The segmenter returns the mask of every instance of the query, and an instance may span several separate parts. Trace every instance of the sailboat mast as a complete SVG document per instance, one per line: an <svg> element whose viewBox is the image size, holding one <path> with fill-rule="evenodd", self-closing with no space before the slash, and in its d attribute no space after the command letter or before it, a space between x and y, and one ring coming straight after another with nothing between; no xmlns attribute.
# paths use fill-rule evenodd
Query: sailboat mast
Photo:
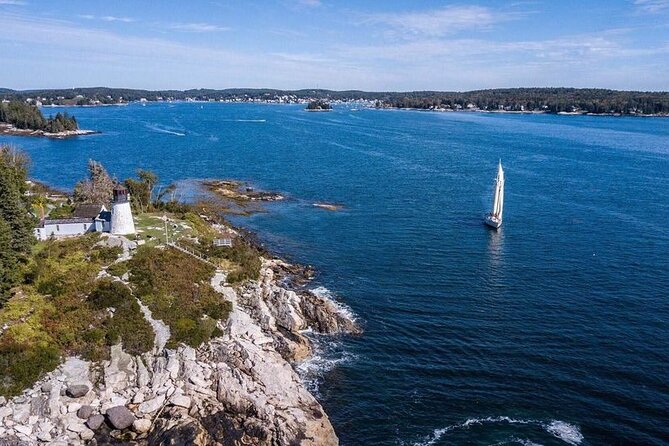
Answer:
<svg viewBox="0 0 669 446"><path fill-rule="evenodd" d="M498 204L498 208L496 211L497 216L501 220L502 218L504 202L504 182L505 184L504 173L500 160L498 168L497 185L498 194L497 192L498 199L497 200Z"/></svg>

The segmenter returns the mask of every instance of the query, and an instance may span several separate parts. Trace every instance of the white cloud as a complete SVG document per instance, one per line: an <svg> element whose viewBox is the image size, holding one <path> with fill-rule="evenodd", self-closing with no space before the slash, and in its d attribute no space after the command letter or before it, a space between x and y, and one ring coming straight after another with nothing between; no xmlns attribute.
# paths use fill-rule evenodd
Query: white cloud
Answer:
<svg viewBox="0 0 669 446"><path fill-rule="evenodd" d="M375 14L369 15L362 24L382 24L409 35L441 36L463 30L472 29L486 29L499 22L510 20L518 16L518 13L509 13L493 10L489 8L475 5L463 6L454 5L432 11Z"/></svg>
<svg viewBox="0 0 669 446"><path fill-rule="evenodd" d="M171 29L180 31L200 33L226 31L231 29L227 27L223 27L207 23L178 23L169 26Z"/></svg>
<svg viewBox="0 0 669 446"><path fill-rule="evenodd" d="M658 13L669 9L669 0L635 0L634 4L641 10L648 13Z"/></svg>
<svg viewBox="0 0 669 446"><path fill-rule="evenodd" d="M108 15L104 16L97 16L89 14L82 14L78 17L88 20L97 20L109 22L118 22L129 23L134 22L137 20L129 17L121 17Z"/></svg>
<svg viewBox="0 0 669 446"><path fill-rule="evenodd" d="M0 5L10 5L23 6L27 4L25 1L19 0L0 0Z"/></svg>

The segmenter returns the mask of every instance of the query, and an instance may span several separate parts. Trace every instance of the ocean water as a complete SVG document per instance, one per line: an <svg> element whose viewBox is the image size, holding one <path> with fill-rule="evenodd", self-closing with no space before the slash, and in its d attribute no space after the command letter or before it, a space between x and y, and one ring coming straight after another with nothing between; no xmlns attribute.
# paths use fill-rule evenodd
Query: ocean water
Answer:
<svg viewBox="0 0 669 446"><path fill-rule="evenodd" d="M28 150L33 160L32 175L55 186L70 187L83 175L88 158L102 161L112 173L123 179L140 167L156 170L163 182L208 177L246 179L263 188L284 192L290 198L260 214L234 221L258 231L267 246L293 260L314 266L319 273L313 286L316 293L330 293L355 314L365 328L364 336L334 339L311 335L319 346L319 356L299 366L306 382L318 395L344 445L565 445L668 444L669 432L669 121L664 119L353 110L340 106L330 113L307 113L299 106L175 103L72 109L82 127L101 130L103 134L61 141L32 138L0 138ZM489 207L496 164L501 157L507 176L504 225L497 233L483 226L482 217ZM316 200L342 204L344 209L335 213L311 206Z"/></svg>

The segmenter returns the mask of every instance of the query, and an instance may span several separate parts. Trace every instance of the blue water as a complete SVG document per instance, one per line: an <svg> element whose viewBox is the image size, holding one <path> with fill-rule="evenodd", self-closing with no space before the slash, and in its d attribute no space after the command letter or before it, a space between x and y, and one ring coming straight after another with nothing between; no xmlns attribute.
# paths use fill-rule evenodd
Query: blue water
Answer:
<svg viewBox="0 0 669 446"><path fill-rule="evenodd" d="M325 342L309 376L344 445L548 444L668 444L669 432L669 121L660 119L533 115L496 115L335 109L332 113L305 113L300 107L241 104L152 104L72 110L83 128L100 129L104 134L60 141L31 138L0 138L26 149L33 159L32 176L57 186L70 187L83 175L88 158L100 160L121 179L142 167L157 171L163 182L204 177L245 178L264 188L285 192L291 199L265 213L237 221L259 231L266 245L292 259L315 266L319 272L315 285L325 286L356 313L366 330L362 337ZM482 216L488 209L497 159L502 158L507 176L504 226L497 233L482 226ZM344 204L342 212L330 212L311 206L317 200Z"/></svg>

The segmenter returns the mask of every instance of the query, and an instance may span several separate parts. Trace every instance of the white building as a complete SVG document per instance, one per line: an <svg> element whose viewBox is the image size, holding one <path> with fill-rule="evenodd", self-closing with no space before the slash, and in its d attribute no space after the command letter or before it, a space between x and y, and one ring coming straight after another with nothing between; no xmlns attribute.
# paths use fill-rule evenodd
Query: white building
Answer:
<svg viewBox="0 0 669 446"><path fill-rule="evenodd" d="M114 195L111 212L104 205L86 204L77 206L72 217L60 219L45 219L34 230L35 237L39 240L46 240L51 237L65 237L82 235L88 232L108 232L119 235L135 234L135 228L129 201L128 190L120 185L114 188Z"/></svg>

